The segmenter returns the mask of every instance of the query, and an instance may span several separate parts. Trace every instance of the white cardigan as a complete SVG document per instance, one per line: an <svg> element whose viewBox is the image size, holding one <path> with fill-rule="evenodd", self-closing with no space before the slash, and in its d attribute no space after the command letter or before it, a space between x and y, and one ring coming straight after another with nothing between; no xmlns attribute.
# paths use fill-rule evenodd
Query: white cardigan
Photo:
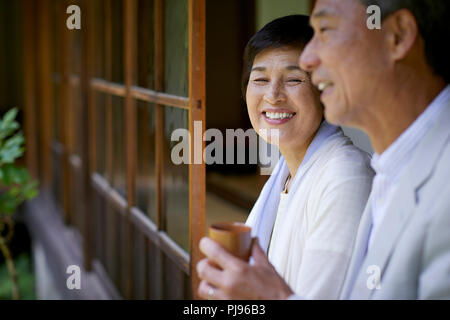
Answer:
<svg viewBox="0 0 450 320"><path fill-rule="evenodd" d="M355 147L349 138L344 135L341 129L330 125L324 122L308 150L304 160L292 182L285 208L278 220L275 231L274 226L281 193L289 171L282 156L272 175L264 187L247 221L247 225L251 226L253 236L257 236L263 249L267 251L270 242L270 261L296 294L309 299L337 299L342 289L352 253L361 215L370 193L373 175L369 155Z"/></svg>

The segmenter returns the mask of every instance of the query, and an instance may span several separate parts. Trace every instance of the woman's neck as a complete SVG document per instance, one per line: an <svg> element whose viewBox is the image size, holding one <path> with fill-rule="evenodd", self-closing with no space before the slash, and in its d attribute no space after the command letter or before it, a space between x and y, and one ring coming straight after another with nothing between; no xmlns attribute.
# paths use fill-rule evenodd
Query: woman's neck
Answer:
<svg viewBox="0 0 450 320"><path fill-rule="evenodd" d="M292 181L296 174L298 169L303 161L306 154L308 148L312 140L312 139L304 146L293 149L285 148L280 147L280 151L284 158L288 167L290 174L292 178L291 181Z"/></svg>
<svg viewBox="0 0 450 320"><path fill-rule="evenodd" d="M288 148L280 146L279 145L279 149L285 160L292 178L291 178L287 189L289 189L289 186L293 180L299 168L303 161L307 151L309 147L317 133L319 129L319 127L316 132L302 145L294 148Z"/></svg>

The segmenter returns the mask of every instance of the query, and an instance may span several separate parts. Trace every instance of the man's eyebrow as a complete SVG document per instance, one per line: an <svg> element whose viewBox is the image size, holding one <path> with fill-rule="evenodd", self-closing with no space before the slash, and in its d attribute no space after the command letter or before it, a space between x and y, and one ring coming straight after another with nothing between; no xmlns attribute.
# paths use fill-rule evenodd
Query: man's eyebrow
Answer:
<svg viewBox="0 0 450 320"><path fill-rule="evenodd" d="M252 73L254 71L261 71L262 72L266 70L266 68L264 67L255 67L251 69Z"/></svg>
<svg viewBox="0 0 450 320"><path fill-rule="evenodd" d="M319 11L312 14L311 19L315 19L320 18L331 16L333 15L332 13L325 9L323 9Z"/></svg>

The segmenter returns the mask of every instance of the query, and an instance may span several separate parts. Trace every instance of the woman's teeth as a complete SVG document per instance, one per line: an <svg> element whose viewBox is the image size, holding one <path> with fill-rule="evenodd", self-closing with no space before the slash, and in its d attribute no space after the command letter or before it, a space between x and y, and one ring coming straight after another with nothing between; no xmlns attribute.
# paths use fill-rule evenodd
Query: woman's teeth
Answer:
<svg viewBox="0 0 450 320"><path fill-rule="evenodd" d="M284 113L280 113L266 112L266 117L273 120L279 120L291 118L296 114Z"/></svg>

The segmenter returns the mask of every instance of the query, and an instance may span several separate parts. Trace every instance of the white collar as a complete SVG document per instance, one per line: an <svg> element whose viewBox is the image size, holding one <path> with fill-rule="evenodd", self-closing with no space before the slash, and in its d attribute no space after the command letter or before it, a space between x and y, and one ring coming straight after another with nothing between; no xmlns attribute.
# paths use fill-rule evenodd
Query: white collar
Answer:
<svg viewBox="0 0 450 320"><path fill-rule="evenodd" d="M408 163L411 158L411 154L419 143L421 139L432 126L438 118L439 114L444 108L447 102L450 98L450 86L448 84L425 110L381 155L375 153L372 158L371 165L377 174L378 175L386 175L391 181L395 181L401 173L401 169Z"/></svg>

